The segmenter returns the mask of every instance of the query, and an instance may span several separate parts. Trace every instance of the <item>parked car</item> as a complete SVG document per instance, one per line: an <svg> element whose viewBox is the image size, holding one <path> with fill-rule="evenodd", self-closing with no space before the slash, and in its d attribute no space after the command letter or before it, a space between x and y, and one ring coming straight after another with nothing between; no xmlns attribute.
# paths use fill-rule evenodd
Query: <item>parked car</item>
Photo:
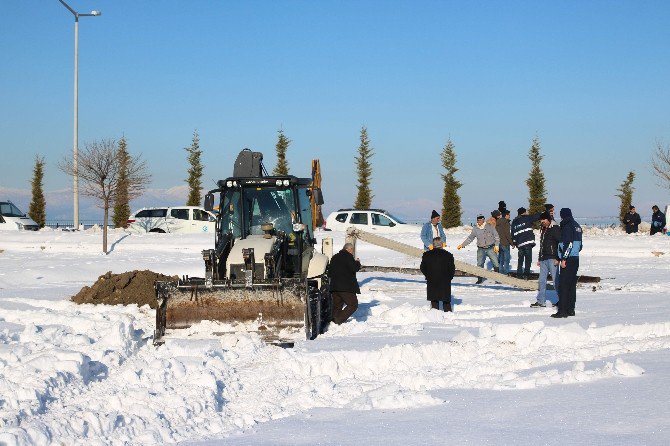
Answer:
<svg viewBox="0 0 670 446"><path fill-rule="evenodd" d="M421 229L420 225L406 224L401 220L382 209L367 209L363 210L351 209L342 209L331 213L326 220L326 228L331 230L340 231L345 231L348 227L353 227L371 232L384 233L401 233L412 232L419 233Z"/></svg>
<svg viewBox="0 0 670 446"><path fill-rule="evenodd" d="M24 213L19 210L11 201L0 202L0 231L15 231L30 230L35 231L39 230L39 225Z"/></svg>
<svg viewBox="0 0 670 446"><path fill-rule="evenodd" d="M189 233L214 232L216 219L215 215L200 207L192 206L169 206L165 207L154 207L141 209L131 216L128 220L127 228L130 232L141 233L151 232L156 233Z"/></svg>

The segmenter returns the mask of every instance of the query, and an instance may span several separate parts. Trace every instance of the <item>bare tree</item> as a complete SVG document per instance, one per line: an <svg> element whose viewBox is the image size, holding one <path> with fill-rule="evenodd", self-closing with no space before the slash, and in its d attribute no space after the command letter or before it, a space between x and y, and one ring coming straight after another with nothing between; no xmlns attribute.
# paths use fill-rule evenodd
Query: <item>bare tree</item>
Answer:
<svg viewBox="0 0 670 446"><path fill-rule="evenodd" d="M659 178L662 186L670 189L670 144L664 147L661 142L657 142L656 149L652 159L652 173Z"/></svg>
<svg viewBox="0 0 670 446"><path fill-rule="evenodd" d="M107 253L107 241L109 210L115 199L118 191L118 179L122 169L117 152L117 142L111 138L84 144L84 149L79 151L78 158L78 173L79 179L85 187L79 189L83 195L91 197L98 201L97 206L104 210L103 235L103 252ZM143 192L150 181L151 177L148 173L146 163L140 156L134 156L130 155L127 161L126 169L126 178L128 189L128 199L137 198ZM59 164L59 169L70 176L74 176L74 168L72 158L65 157Z"/></svg>

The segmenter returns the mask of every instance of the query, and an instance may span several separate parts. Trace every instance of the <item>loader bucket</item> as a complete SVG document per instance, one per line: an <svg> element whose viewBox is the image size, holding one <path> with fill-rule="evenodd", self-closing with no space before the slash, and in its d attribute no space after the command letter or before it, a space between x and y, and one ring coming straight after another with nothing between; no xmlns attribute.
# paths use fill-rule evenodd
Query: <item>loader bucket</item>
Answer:
<svg viewBox="0 0 670 446"><path fill-rule="evenodd" d="M281 287L273 286L258 286L251 288L216 285L207 288L202 281L184 282L156 282L156 293L159 305L156 315L156 331L153 343L159 343L166 329L176 329L187 328L204 320L219 321L232 324L258 321L261 329L276 333L285 328L301 329L305 327L305 316L306 306L305 302L306 290L300 283L285 285Z"/></svg>

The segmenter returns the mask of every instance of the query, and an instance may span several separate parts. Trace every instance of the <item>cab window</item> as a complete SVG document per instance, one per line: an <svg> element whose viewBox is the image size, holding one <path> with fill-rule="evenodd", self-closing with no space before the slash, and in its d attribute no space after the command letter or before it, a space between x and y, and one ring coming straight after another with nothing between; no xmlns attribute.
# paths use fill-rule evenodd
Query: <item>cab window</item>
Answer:
<svg viewBox="0 0 670 446"><path fill-rule="evenodd" d="M384 226L394 226L393 222L387 217L386 216L381 214L373 213L372 216L372 221L373 225Z"/></svg>
<svg viewBox="0 0 670 446"><path fill-rule="evenodd" d="M353 224L368 225L368 214L366 213L353 213L351 217L350 223Z"/></svg>
<svg viewBox="0 0 670 446"><path fill-rule="evenodd" d="M189 209L171 209L170 215L174 218L184 220L189 220Z"/></svg>
<svg viewBox="0 0 670 446"><path fill-rule="evenodd" d="M347 213L340 213L342 214L338 214L335 218L335 220L341 223L345 223L347 219L348 215Z"/></svg>
<svg viewBox="0 0 670 446"><path fill-rule="evenodd" d="M134 216L137 218L159 218L166 217L167 213L167 209L147 209L139 212Z"/></svg>

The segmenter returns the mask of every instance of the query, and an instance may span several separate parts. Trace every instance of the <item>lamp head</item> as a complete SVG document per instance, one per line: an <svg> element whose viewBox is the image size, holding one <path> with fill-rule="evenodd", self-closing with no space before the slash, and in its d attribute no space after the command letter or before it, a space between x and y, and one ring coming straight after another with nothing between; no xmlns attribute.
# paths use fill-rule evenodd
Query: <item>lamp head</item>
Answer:
<svg viewBox="0 0 670 446"><path fill-rule="evenodd" d="M89 13L93 16L99 16L101 15L101 11L95 10L94 10Z"/></svg>

